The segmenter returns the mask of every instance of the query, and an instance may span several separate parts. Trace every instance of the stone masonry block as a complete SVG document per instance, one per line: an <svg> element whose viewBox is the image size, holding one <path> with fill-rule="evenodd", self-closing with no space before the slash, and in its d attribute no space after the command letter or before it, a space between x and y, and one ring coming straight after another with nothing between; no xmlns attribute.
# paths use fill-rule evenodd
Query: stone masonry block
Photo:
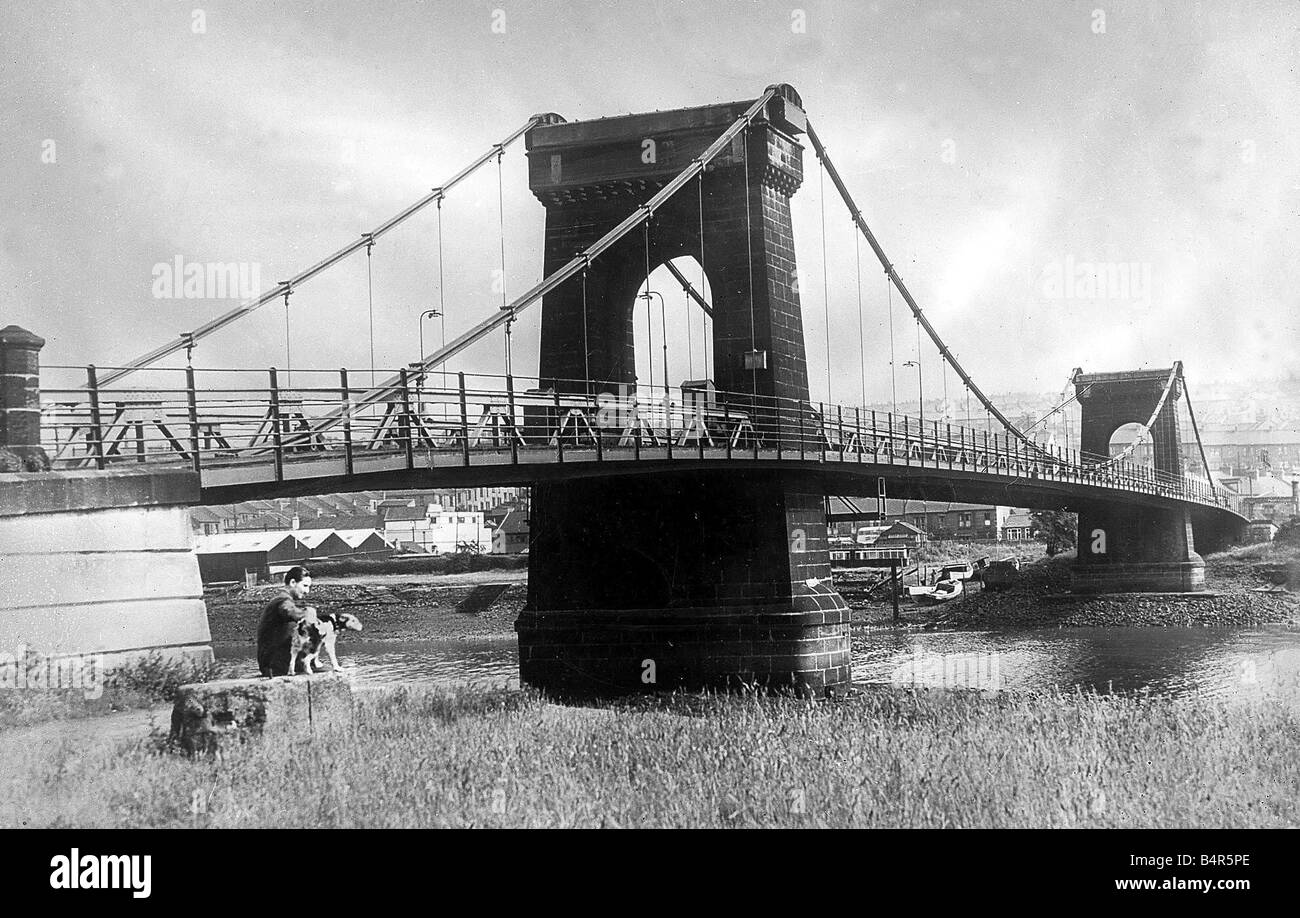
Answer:
<svg viewBox="0 0 1300 918"><path fill-rule="evenodd" d="M241 743L262 736L294 741L308 739L332 729L348 726L351 722L353 697L350 677L345 673L327 673L315 675L254 679L235 679L185 685L179 689L172 715L171 736L189 753L215 753L233 743Z"/></svg>

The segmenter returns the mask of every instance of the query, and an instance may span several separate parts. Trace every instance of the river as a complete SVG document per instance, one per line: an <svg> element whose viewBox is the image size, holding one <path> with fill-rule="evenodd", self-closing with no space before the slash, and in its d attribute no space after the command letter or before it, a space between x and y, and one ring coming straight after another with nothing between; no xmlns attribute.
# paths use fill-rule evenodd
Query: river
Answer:
<svg viewBox="0 0 1300 918"><path fill-rule="evenodd" d="M976 632L898 632L879 630L854 635L854 679L857 684L910 684L1018 691L1079 687L1118 692L1141 692L1217 698L1232 702L1277 697L1300 710L1300 629L1268 625L1257 629L1167 628L1088 628L1031 630L1008 633ZM349 640L339 642L340 657L359 684L384 685L418 683L517 688L519 684L517 643L513 635L492 639L411 642L400 645ZM247 675L257 675L251 647L220 647L217 659L247 663Z"/></svg>

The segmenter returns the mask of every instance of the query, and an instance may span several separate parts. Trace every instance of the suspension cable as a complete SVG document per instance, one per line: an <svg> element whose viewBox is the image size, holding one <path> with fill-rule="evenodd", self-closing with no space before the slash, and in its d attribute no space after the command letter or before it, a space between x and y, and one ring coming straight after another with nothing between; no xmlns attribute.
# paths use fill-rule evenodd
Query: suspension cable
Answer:
<svg viewBox="0 0 1300 918"><path fill-rule="evenodd" d="M1045 421L1058 415L1064 420L1063 410L1069 405L1083 396L1092 388L1091 384L1086 386L1083 393L1079 393L1074 386L1074 374L1072 374L1061 394L1060 401L1044 415L1024 429L1025 434L1037 427ZM1062 436L1068 444L1069 438L1068 430L1063 430ZM1070 395L1071 389L1076 390Z"/></svg>
<svg viewBox="0 0 1300 918"><path fill-rule="evenodd" d="M286 287L284 291L285 333L286 357L286 384L291 384L291 372L290 329L290 299L291 289Z"/></svg>
<svg viewBox="0 0 1300 918"><path fill-rule="evenodd" d="M368 313L369 319L369 343L370 375L371 387L375 385L375 371L376 367L374 345L373 281L372 276L372 250L375 242L371 236L366 244L367 272Z"/></svg>
<svg viewBox="0 0 1300 918"><path fill-rule="evenodd" d="M694 380L693 363L693 343L691 333L691 300L688 291L684 291L684 309L686 321L686 340L688 352L688 377Z"/></svg>
<svg viewBox="0 0 1300 918"><path fill-rule="evenodd" d="M689 347L690 341L690 313L689 308L692 300L701 308L703 314L702 321L706 322L712 318L713 312L712 308L696 289L692 283L670 259L662 264L681 285L686 297L687 321L688 361L693 350ZM707 327L702 325L703 337L702 345L704 352L705 365L704 370L706 379L708 374L708 368Z"/></svg>
<svg viewBox="0 0 1300 918"><path fill-rule="evenodd" d="M641 206L567 263L544 278L509 304L508 310L500 310L464 332L437 352L421 361L421 370L428 370L439 366L492 332L519 311L532 305L579 273L583 266L606 251L648 218L657 207L661 206L698 175L739 136L781 90L783 85L772 85L757 99L697 157ZM353 404L363 406L381 403L399 391L400 377L394 376L359 396ZM320 417L311 429L295 436L290 442L316 435L341 423L348 412L337 408Z"/></svg>
<svg viewBox="0 0 1300 918"><path fill-rule="evenodd" d="M896 362L892 301L892 287L887 276L886 279L888 310L890 353L891 396L892 404L892 414L897 415L897 393L895 360Z"/></svg>
<svg viewBox="0 0 1300 918"><path fill-rule="evenodd" d="M555 115L537 114L440 186L433 188L430 193L360 238L287 280L279 282L276 287L242 303L238 307L211 320L167 343L130 361L121 368L107 374L98 381L100 385L107 385L184 348L187 340L199 340L248 315L265 304L281 297L285 289L296 287L324 271L400 224L431 203L442 200L450 190L490 160L499 150L513 143L538 124L564 120ZM764 101L771 98L772 92L765 94Z"/></svg>
<svg viewBox="0 0 1300 918"><path fill-rule="evenodd" d="M701 170L697 177L697 189L699 232L700 260L699 258L701 280L699 294L703 295L707 280L705 264L705 244L703 210L703 182L704 174ZM709 379L709 343L710 339L707 324L710 317L707 311L702 317L702 344L704 367L704 379Z"/></svg>
<svg viewBox="0 0 1300 918"><path fill-rule="evenodd" d="M647 326L647 359L648 365L650 395L653 399L653 329L649 277L650 273L649 240L650 221L648 218L643 225L644 266L646 291L644 298L646 304ZM665 366L665 387L667 384L667 374Z"/></svg>
<svg viewBox="0 0 1300 918"><path fill-rule="evenodd" d="M1027 433L1037 427L1045 421L1055 416L1070 404L1082 397L1092 388L1091 384L1086 386L1082 393L1077 392L1067 398L1023 430Z"/></svg>
<svg viewBox="0 0 1300 918"><path fill-rule="evenodd" d="M437 246L438 266L439 302L440 334L440 347L445 347L446 342L445 327L446 320L443 247L442 202L440 198L437 205L437 231L438 241ZM447 367L442 370L443 388L446 389L446 379Z"/></svg>
<svg viewBox="0 0 1300 918"><path fill-rule="evenodd" d="M946 422L950 420L951 412L948 396L948 362L941 357L941 365L943 372L943 397L944 401L943 412L943 417Z"/></svg>
<svg viewBox="0 0 1300 918"><path fill-rule="evenodd" d="M859 230L871 247L884 268L886 273L914 315L941 353L945 355L963 381L967 385L989 412L1009 433L1033 449L1045 455L1051 455L1030 439L1025 437L988 398L964 369L953 359L949 350L910 293L867 224L855 202L831 160L826 155L822 144L810 120L807 124L807 134Z"/></svg>
<svg viewBox="0 0 1300 918"><path fill-rule="evenodd" d="M588 269L584 266L581 276L583 336L584 378L587 382L589 395L591 379L590 375L589 360L590 353L588 339L588 308L587 293Z"/></svg>
<svg viewBox="0 0 1300 918"><path fill-rule="evenodd" d="M918 379L918 401L919 421L923 424L924 416L923 393L923 364L921 348L921 330L919 320L916 323L916 352Z"/></svg>
<svg viewBox="0 0 1300 918"><path fill-rule="evenodd" d="M503 186L503 167L504 147L498 149L497 159L498 167L498 199L499 221L501 288L502 310L508 310L508 303L506 287L505 232ZM512 375L511 335L512 337L513 312L507 318L505 325L505 367L507 376Z"/></svg>
<svg viewBox="0 0 1300 918"><path fill-rule="evenodd" d="M866 395L865 339L864 324L864 312L862 294L860 248L860 241L858 235L854 233L855 249L855 270L857 302L859 325L859 354L861 385L861 405L865 408L867 402Z"/></svg>
<svg viewBox="0 0 1300 918"><path fill-rule="evenodd" d="M828 280L825 220L824 168L818 169L819 181L820 237L821 247L821 256L823 280L823 303L825 328L827 389L827 402L832 402L832 383L830 339L829 291Z"/></svg>
<svg viewBox="0 0 1300 918"><path fill-rule="evenodd" d="M1207 479L1212 487L1215 487L1213 475L1210 468L1196 420L1187 384L1180 367L1179 376L1183 386L1183 392L1187 405L1190 419L1201 459L1206 472Z"/></svg>
<svg viewBox="0 0 1300 918"><path fill-rule="evenodd" d="M535 303L579 273L584 263L599 256L650 217L653 212L671 198L746 131L751 121L759 115L783 86L773 84L708 147L648 201L563 266L544 278L510 304L509 310L512 315ZM505 315L498 314L489 317L462 334L437 353L429 356L424 363L426 368L436 366L478 341L505 321ZM367 399L382 400L397 383L396 377L386 383L382 390L366 394ZM324 423L338 423L331 416Z"/></svg>
<svg viewBox="0 0 1300 918"><path fill-rule="evenodd" d="M1097 469L1105 467L1127 458L1140 444L1144 443L1151 434L1152 428L1164 407L1176 380L1181 372L1181 361L1175 361L1156 406L1146 423L1141 425L1141 430L1131 443L1120 453L1115 456L1087 466L1092 469Z"/></svg>

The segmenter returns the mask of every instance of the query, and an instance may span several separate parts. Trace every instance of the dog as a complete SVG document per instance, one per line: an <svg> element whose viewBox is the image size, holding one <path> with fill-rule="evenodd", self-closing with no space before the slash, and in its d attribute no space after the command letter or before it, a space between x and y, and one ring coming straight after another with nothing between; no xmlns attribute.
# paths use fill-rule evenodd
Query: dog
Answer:
<svg viewBox="0 0 1300 918"><path fill-rule="evenodd" d="M362 623L351 613L332 613L323 617L318 617L315 622L301 621L296 626L290 643L289 674L296 675L300 670L308 674L321 671L319 656L323 651L331 665L332 672L340 669L335 647L339 631L345 630L362 631Z"/></svg>

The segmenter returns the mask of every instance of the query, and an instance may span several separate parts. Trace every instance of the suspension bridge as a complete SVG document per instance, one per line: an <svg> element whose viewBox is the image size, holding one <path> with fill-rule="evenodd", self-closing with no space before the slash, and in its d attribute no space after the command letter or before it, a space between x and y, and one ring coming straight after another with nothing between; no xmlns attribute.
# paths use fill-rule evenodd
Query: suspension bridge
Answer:
<svg viewBox="0 0 1300 918"><path fill-rule="evenodd" d="M791 87L782 83L750 101L575 122L537 114L411 206L312 266L217 318L117 367L42 367L38 416L28 408L27 446L44 450L56 469L179 468L196 474L203 503L363 489L523 484L533 488L528 603L518 623L523 681L558 692L617 692L755 681L827 690L849 682L848 608L831 583L824 503L827 494L993 503L1079 512L1080 547L1074 586L1080 591L1203 590L1204 572L1196 547L1223 544L1245 523L1232 497L1215 487L1202 450L1182 366L1114 373L1073 373L1062 404L1022 431L991 401L955 356L895 270ZM512 300L506 296L467 331L399 370L349 369L194 367L193 349L271 303L284 302L321 273L375 248L384 236L428 206L438 210L438 306L425 314L445 317L441 212L457 185L479 170L501 160L520 138L525 144L530 189L545 209L543 279ZM804 181L805 138L849 218L855 251L861 398L857 404L811 400L790 203ZM916 324L918 383L923 339L947 382L951 371L984 420L927 417L867 408L861 242L883 268L890 300L889 370L896 389L892 297L896 293ZM639 300L652 324L650 275L663 264L701 315L701 375L674 385L669 379L668 326L661 298L662 375L654 384L654 353L638 368L633 318ZM519 315L536 304L542 308L537 374L514 372L511 335ZM502 373L449 371L450 359L499 335L504 345ZM1110 455L1112 434L1135 423L1140 435L1118 455ZM831 316L827 305L827 392L832 392ZM1133 460L1134 448L1149 441L1155 459L1151 466ZM1182 435L1189 427L1200 463L1187 462ZM501 206L500 271L506 268L504 210ZM827 196L821 195L824 282ZM673 261L692 257L698 277ZM693 372L693 324L685 335ZM161 365L184 353L184 367Z"/></svg>

